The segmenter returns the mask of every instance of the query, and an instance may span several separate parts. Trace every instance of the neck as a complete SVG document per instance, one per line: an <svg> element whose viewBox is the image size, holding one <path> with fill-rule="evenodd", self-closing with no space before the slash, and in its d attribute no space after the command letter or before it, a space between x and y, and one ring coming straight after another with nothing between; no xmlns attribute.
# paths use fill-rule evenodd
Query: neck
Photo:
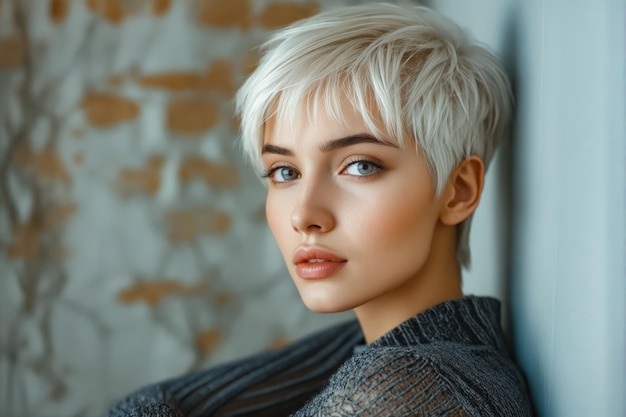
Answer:
<svg viewBox="0 0 626 417"><path fill-rule="evenodd" d="M433 306L446 301L463 297L461 286L461 271L459 263L456 257L456 236L454 227L439 225L433 239L430 254L424 265L415 276L411 277L401 286L386 294L358 307L354 311L360 323L365 339L368 344L376 340L411 317Z"/></svg>

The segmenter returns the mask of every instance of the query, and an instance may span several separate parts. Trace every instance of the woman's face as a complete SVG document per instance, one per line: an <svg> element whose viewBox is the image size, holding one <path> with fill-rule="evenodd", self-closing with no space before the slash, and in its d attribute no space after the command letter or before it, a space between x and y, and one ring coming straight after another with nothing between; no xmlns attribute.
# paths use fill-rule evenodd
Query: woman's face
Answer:
<svg viewBox="0 0 626 417"><path fill-rule="evenodd" d="M294 129L273 119L266 124L262 154L269 181L266 208L268 223L281 251L289 271L306 306L315 312L337 312L369 305L391 303L402 298L408 288L415 288L423 277L438 224L441 202L435 195L431 177L424 159L409 145L402 150L391 137L383 137L384 142L375 139L359 115L346 103L343 123L336 123L320 106L317 115L309 120L305 109L301 111ZM292 137L291 132L297 132L297 137Z"/></svg>

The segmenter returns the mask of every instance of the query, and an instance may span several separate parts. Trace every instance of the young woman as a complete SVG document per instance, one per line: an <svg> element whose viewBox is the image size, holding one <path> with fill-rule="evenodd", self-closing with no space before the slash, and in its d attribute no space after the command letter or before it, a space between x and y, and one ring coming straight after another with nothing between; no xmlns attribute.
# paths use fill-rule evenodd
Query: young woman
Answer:
<svg viewBox="0 0 626 417"><path fill-rule="evenodd" d="M286 348L146 388L113 407L110 415L189 416L292 415L299 416L527 416L533 413L520 372L507 353L499 319L499 301L490 298L464 297L461 290L461 267L469 264L468 235L471 217L480 200L485 172L498 142L507 134L512 114L512 99L509 84L499 62L485 48L472 44L454 23L423 7L370 4L325 12L280 31L267 42L261 63L238 93L237 103L242 122L243 148L267 182L267 220L305 305L315 312L355 311L358 322L337 326Z"/></svg>

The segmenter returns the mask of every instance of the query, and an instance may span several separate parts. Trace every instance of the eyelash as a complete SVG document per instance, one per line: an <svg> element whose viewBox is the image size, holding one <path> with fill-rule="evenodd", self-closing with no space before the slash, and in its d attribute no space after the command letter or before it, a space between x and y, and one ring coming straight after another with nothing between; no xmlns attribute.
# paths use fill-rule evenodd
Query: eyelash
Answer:
<svg viewBox="0 0 626 417"><path fill-rule="evenodd" d="M372 158L355 156L348 159L342 167L340 172L344 172L352 165L360 163L367 163L373 165L377 171L368 175L354 175L353 177L359 180L375 176L385 169L381 162ZM278 170L286 168L298 172L296 169L288 165L278 165L264 170L260 177L263 179L268 179L272 184L279 185L287 183L292 181L276 181L272 178Z"/></svg>
<svg viewBox="0 0 626 417"><path fill-rule="evenodd" d="M384 166L379 160L372 158L360 156L356 156L354 157L350 157L343 166L341 172L345 171L351 166L360 163L365 163L373 165L376 169L376 172L368 175L354 176L356 179L360 180L372 177L380 173L385 170Z"/></svg>
<svg viewBox="0 0 626 417"><path fill-rule="evenodd" d="M288 168L286 169L291 169L297 172L295 169L287 165L280 165L267 169L265 169L261 176L262 179L267 179L273 184L278 185L286 183L287 182L279 181L275 181L273 177L276 172L281 169Z"/></svg>

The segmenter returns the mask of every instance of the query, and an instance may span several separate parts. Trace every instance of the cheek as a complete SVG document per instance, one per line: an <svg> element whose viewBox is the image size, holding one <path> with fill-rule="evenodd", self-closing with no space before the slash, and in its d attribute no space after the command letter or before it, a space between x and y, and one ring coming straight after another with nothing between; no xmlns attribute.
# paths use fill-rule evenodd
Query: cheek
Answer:
<svg viewBox="0 0 626 417"><path fill-rule="evenodd" d="M367 207L354 214L355 220L362 226L358 228L364 234L363 238L377 246L387 248L392 247L398 249L405 247L412 251L419 250L422 246L426 247L432 239L438 217L436 208L431 198L426 195L407 195L407 193L394 194L380 198Z"/></svg>
<svg viewBox="0 0 626 417"><path fill-rule="evenodd" d="M269 191L267 196L265 205L266 217L269 227L280 248L284 238L290 227L290 214L289 205L286 201L282 201Z"/></svg>

